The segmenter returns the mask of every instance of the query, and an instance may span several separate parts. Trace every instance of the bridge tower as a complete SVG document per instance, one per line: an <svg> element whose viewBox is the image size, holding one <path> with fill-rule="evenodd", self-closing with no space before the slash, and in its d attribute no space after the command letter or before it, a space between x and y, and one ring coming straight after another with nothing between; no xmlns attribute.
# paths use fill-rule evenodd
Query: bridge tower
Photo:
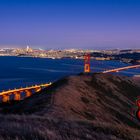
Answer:
<svg viewBox="0 0 140 140"><path fill-rule="evenodd" d="M140 99L137 100L137 105L138 109L136 113L136 116L139 121L140 121Z"/></svg>
<svg viewBox="0 0 140 140"><path fill-rule="evenodd" d="M86 54L84 58L84 72L86 73L90 73L90 54Z"/></svg>

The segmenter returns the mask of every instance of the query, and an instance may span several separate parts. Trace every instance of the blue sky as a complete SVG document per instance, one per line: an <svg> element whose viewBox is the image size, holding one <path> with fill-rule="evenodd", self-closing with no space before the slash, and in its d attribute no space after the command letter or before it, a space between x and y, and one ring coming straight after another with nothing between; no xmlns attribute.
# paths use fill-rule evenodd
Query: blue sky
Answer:
<svg viewBox="0 0 140 140"><path fill-rule="evenodd" d="M103 49L118 48L122 49L131 48L140 48L140 0L0 0L0 46L16 46L23 47L28 44L32 47L50 48L54 49L73 48L96 49Z"/></svg>

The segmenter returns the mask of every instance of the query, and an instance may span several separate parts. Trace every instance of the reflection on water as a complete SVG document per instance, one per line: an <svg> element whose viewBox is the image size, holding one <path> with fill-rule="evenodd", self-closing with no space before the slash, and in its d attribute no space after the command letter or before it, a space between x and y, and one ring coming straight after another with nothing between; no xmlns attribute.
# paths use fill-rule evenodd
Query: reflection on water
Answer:
<svg viewBox="0 0 140 140"><path fill-rule="evenodd" d="M61 73L65 73L63 72L68 73L72 71L64 70L58 70L52 69L38 68L31 68L25 67L27 68L23 67L21 67L18 69L27 70L40 71L45 71L52 72Z"/></svg>

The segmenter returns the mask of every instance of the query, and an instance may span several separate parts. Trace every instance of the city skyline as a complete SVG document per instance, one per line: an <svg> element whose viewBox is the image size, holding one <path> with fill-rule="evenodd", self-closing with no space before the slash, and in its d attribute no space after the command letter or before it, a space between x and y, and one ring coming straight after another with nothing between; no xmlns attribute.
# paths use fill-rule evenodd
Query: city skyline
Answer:
<svg viewBox="0 0 140 140"><path fill-rule="evenodd" d="M139 16L140 8L140 1L136 0L80 0L82 1L74 0L66 0L68 1L60 0L27 0L11 0L0 0L0 15L1 19L0 26L0 47L4 46L11 47L16 46L21 47L29 45L34 47L35 46L42 48L62 49L66 48L67 49L71 48L82 49L112 49L117 48L121 49L136 48L140 48L140 38L139 40L140 32L140 14Z"/></svg>

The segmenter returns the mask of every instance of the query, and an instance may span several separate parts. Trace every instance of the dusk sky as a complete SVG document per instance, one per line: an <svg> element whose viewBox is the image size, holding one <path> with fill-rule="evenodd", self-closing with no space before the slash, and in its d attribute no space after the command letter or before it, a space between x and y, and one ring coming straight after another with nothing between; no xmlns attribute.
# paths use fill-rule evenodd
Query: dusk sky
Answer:
<svg viewBox="0 0 140 140"><path fill-rule="evenodd" d="M140 48L140 0L0 0L0 46L3 47L15 47L13 46L26 47L27 44L32 47L36 47L48 49L52 48L53 49L76 48L79 49L83 48L86 49L103 49L118 48L122 49L133 48Z"/></svg>

